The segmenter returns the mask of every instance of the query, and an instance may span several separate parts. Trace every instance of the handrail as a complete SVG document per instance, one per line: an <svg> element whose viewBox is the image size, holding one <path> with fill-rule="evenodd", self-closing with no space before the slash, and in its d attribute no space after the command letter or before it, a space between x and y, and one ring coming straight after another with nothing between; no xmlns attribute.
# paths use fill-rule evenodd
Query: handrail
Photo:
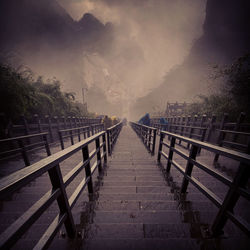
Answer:
<svg viewBox="0 0 250 250"><path fill-rule="evenodd" d="M66 138L70 138L71 142L71 145L74 145L74 136L78 135L78 141L81 141L81 135L82 133L85 140L87 138L85 137L90 137L90 126L83 126L83 127L67 129L60 130L58 131L61 147L62 151L65 148L63 139ZM77 133L74 133L75 132ZM70 134L67 134L68 133Z"/></svg>
<svg viewBox="0 0 250 250"><path fill-rule="evenodd" d="M74 136L76 136L78 137L78 141L81 141L81 134L83 134L83 138L86 139L86 137L90 137L91 133L93 135L104 130L104 125L102 124L92 124L94 125L80 127L76 128L64 129L58 131L60 141L61 145L61 148L64 149L64 143L63 139L66 138L70 138L71 142L71 145L74 145ZM63 135L64 134L66 135Z"/></svg>
<svg viewBox="0 0 250 250"><path fill-rule="evenodd" d="M156 134L157 129L155 128L144 125L138 123L132 122L130 122L131 127L132 127L139 137L140 137L147 148L151 153L152 154L154 154L155 150Z"/></svg>
<svg viewBox="0 0 250 250"><path fill-rule="evenodd" d="M172 165L183 174L183 178L181 190L181 193L185 193L190 182L219 208L219 211L215 219L211 228L213 235L217 236L222 233L223 227L225 226L227 219L230 219L248 235L250 235L250 226L245 223L231 212L236 204L240 196L243 196L250 201L250 197L246 189L246 185L248 181L250 169L250 155L210 144L178 135L169 132L161 131L160 138L158 156L158 162L161 162L161 156L167 159L166 171L169 172ZM237 161L241 163L236 174L232 181L216 171L196 160L196 157L200 148L207 150L216 154L222 155ZM195 166L227 185L229 189L223 201L201 183L196 178L192 177L192 171L194 166ZM182 140L191 145L191 148L188 155L175 147L176 139ZM174 152L188 161L185 169L176 162L173 158ZM170 137L170 143L164 142L164 137L166 136ZM169 148L168 156L163 150L163 146Z"/></svg>
<svg viewBox="0 0 250 250"><path fill-rule="evenodd" d="M109 155L111 155L115 144L121 130L123 126L123 122L120 122L107 129L107 135L108 147L108 151Z"/></svg>
<svg viewBox="0 0 250 250"><path fill-rule="evenodd" d="M246 153L250 153L250 133L238 131L228 130L222 129L218 129L216 130L220 132L219 135L217 142L219 146L224 146L239 150ZM237 136L243 136L248 137L248 139L247 144L238 143L236 142L237 138ZM226 134L231 134L233 135L233 139L229 141L230 140L226 140ZM219 156L219 154L216 154L214 158L214 163L218 162Z"/></svg>
<svg viewBox="0 0 250 250"><path fill-rule="evenodd" d="M9 143L13 145L14 141L18 143L18 148L16 148L5 151L0 152L0 157L2 158L6 157L10 155L14 155L20 153L21 153L26 167L30 165L30 161L28 156L27 151L31 150L36 149L39 147L44 146L48 155L50 155L50 150L48 140L48 133L38 133L36 134L30 134L30 135L14 137L0 140L0 144L2 143L7 144L5 143ZM42 141L31 143L30 144L30 139L35 137L42 137ZM29 143L27 144L24 143L24 141L28 141Z"/></svg>
<svg viewBox="0 0 250 250"><path fill-rule="evenodd" d="M199 141L204 141L205 139L206 134L207 130L207 127L198 126L194 125L178 124L173 124L169 123L167 124L153 123L153 127L155 127L159 130L161 130L171 132L177 134L177 133L183 136L186 136L190 138L196 138L201 140ZM179 141L179 145L180 145L182 141L180 139ZM194 132L198 130L200 132L196 133L198 132ZM189 149L189 144L187 146Z"/></svg>
<svg viewBox="0 0 250 250"><path fill-rule="evenodd" d="M48 246L62 225L64 223L68 236L72 238L75 236L76 230L71 211L80 195L86 186L88 186L88 193L93 195L93 190L92 175L98 167L100 173L102 170L102 158L106 164L107 160L106 139L106 132L104 131L79 142L74 145L47 157L32 165L1 179L0 186L0 195L1 199L11 194L48 171L52 185L52 189L43 196L3 232L0 236L0 249L8 249L15 244L15 243L47 209L56 199L60 210L60 212L49 226L47 230L40 239L34 249L42 249ZM80 150L82 151L83 161L79 162L63 179L61 172L60 163ZM65 189L71 182L84 168L85 170L85 177L79 184L69 199L67 197ZM95 140L96 149L90 153L88 148L89 144ZM91 167L90 162L96 156L96 160ZM102 143L100 143L100 138L102 138Z"/></svg>

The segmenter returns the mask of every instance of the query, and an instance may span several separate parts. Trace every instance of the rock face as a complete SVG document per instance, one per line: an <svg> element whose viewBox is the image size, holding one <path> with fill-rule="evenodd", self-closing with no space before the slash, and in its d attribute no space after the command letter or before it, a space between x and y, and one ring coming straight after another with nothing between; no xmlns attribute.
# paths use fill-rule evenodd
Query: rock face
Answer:
<svg viewBox="0 0 250 250"><path fill-rule="evenodd" d="M207 93L207 85L208 75L213 65L222 64L229 64L236 58L250 51L250 35L249 28L250 18L249 14L250 8L250 2L246 0L241 0L237 1L231 0L208 0L206 8L206 16L203 28L204 32L201 38L195 42L188 56L182 64L176 67L166 75L162 84L146 96L138 100L132 109L134 118L146 112L153 112L161 107L162 109L167 101L188 101L197 94Z"/></svg>

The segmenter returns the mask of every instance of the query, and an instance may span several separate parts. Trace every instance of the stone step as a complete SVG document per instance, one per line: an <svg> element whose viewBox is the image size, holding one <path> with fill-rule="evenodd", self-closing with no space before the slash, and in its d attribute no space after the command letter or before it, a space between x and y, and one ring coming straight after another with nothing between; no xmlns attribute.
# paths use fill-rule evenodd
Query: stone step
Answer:
<svg viewBox="0 0 250 250"><path fill-rule="evenodd" d="M118 200L134 200L138 201L139 200L143 201L152 200L164 200L162 201L174 200L174 198L173 194L167 193L168 194L142 193L138 193L132 194L128 193L120 194L106 193L104 194L100 193L99 196L99 201L103 201L107 200L111 201Z"/></svg>
<svg viewBox="0 0 250 250"><path fill-rule="evenodd" d="M125 194L129 192L130 193L159 193L157 194L165 193L169 193L170 191L170 187L166 187L148 186L143 186L139 187L135 186L107 186L109 187L103 186L100 191L99 193L102 194L108 193L121 194L125 193Z"/></svg>
<svg viewBox="0 0 250 250"><path fill-rule="evenodd" d="M176 238L178 239L102 239L90 240L86 240L84 245L84 249L93 250L97 250L101 249L106 250L118 250L116 249L123 250L142 250L140 249L147 250L153 250L151 249L158 250L174 249L183 250L196 250L200 249L200 247L196 242L196 240L186 239L182 239Z"/></svg>
<svg viewBox="0 0 250 250"><path fill-rule="evenodd" d="M104 187L115 186L135 186L140 187L145 186L149 186L154 187L152 186L161 187L167 187L167 183L163 181L150 181L152 182L146 181L119 181L121 182L115 181L105 181L102 183Z"/></svg>
<svg viewBox="0 0 250 250"><path fill-rule="evenodd" d="M117 211L121 210L122 211L133 210L154 211L161 210L159 211L170 210L177 210L178 208L178 204L174 201L151 200L143 201L120 200L115 200L117 201L97 201L96 204L95 208L96 210L105 211Z"/></svg>
<svg viewBox="0 0 250 250"><path fill-rule="evenodd" d="M151 223L158 224L177 223L181 223L182 219L179 212L171 210L172 211L96 211L93 219L95 224L96 223Z"/></svg>
<svg viewBox="0 0 250 250"><path fill-rule="evenodd" d="M119 224L111 223L95 223L91 224L90 228L86 231L88 239L115 239L119 238L120 239L124 238L131 239L136 238L134 239L153 238L163 239L172 238L190 238L190 231L189 233L190 226L186 224L176 224L178 223L170 224L155 224L133 223L123 223Z"/></svg>

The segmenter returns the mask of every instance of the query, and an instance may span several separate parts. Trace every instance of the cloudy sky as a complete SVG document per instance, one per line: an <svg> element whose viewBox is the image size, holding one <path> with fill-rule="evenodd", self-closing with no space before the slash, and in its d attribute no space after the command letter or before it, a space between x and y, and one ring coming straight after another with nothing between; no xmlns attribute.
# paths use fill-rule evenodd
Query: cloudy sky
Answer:
<svg viewBox="0 0 250 250"><path fill-rule="evenodd" d="M202 26L204 21L206 0L57 0L69 13L75 20L79 20L85 13L89 12L93 14L104 23L111 22L116 26L116 44L114 49L122 51L129 43L137 44L138 48L143 56L143 62L132 75L126 74L126 79L120 79L138 87L133 92L136 96L141 96L160 84L163 77L168 71L176 65L181 64L184 59L188 54L193 42L202 35ZM130 79L134 79L132 84Z"/></svg>

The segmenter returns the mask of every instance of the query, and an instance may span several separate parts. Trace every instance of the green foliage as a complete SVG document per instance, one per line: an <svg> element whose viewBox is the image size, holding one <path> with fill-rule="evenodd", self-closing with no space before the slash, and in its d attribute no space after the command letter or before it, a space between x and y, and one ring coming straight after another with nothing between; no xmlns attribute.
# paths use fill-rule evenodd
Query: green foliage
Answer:
<svg viewBox="0 0 250 250"><path fill-rule="evenodd" d="M28 117L32 116L34 114L55 116L53 115L62 116L85 116L83 105L80 103L75 101L75 97L74 93L66 92L62 92L60 82L55 78L44 81L41 76L34 80L34 77L31 71L26 69L19 72L8 66L4 65L0 65L0 112L6 113L7 118L16 119L22 114Z"/></svg>
<svg viewBox="0 0 250 250"><path fill-rule="evenodd" d="M209 96L199 95L199 101L191 104L185 111L185 113L190 115L197 114L206 114L210 116L214 114L218 117L222 117L224 113L228 113L230 118L234 119L238 116L240 112L245 112L249 120L250 114L250 54L246 54L235 61L232 65L221 68L216 67L215 78L221 78L224 82L224 86L215 94Z"/></svg>

